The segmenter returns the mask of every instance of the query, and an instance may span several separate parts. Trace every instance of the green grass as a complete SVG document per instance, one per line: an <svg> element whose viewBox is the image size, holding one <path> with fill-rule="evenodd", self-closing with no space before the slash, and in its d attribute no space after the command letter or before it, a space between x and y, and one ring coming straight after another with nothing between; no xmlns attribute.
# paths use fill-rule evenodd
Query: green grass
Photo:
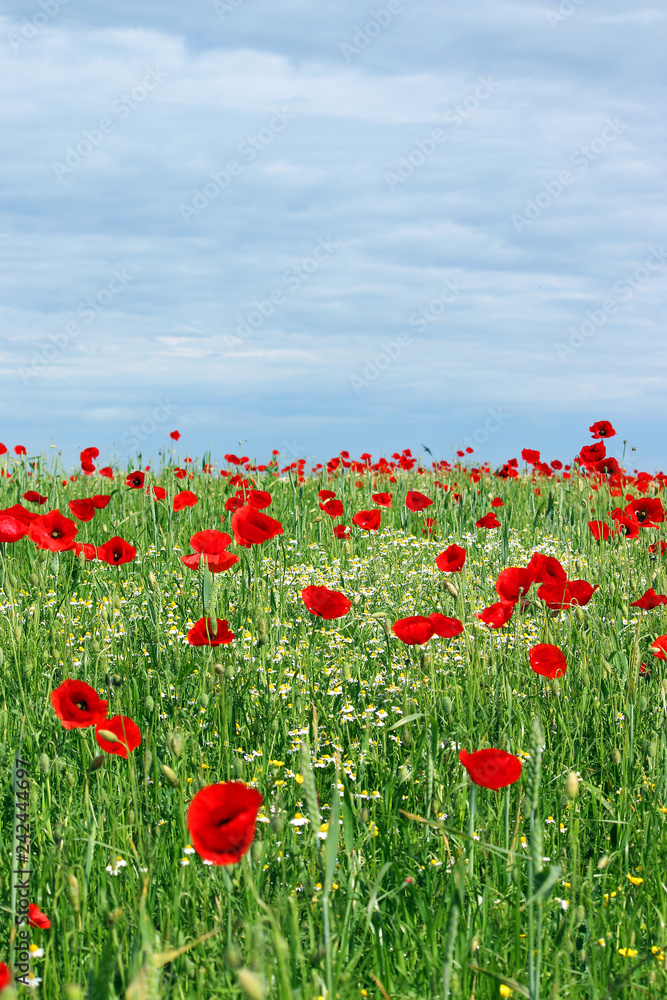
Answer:
<svg viewBox="0 0 667 1000"><path fill-rule="evenodd" d="M470 478L464 470L437 475L462 496L433 487L433 474L397 473L395 483L368 473L305 480L256 473L256 485L274 494L268 514L283 521L285 534L250 551L232 545L241 561L215 578L184 569L191 534L204 528L230 529L224 501L236 488L195 468L195 479L178 483L167 467L152 480L171 491L164 502L96 476L62 485L62 470L35 470L16 462L11 480L0 478L0 508L9 507L30 487L50 495L45 510L66 510L69 498L114 491L111 504L79 529L78 539L99 543L118 533L138 549L136 561L118 568L39 551L29 539L0 546L0 738L2 835L0 959L10 963L13 810L12 765L18 749L31 766L31 898L52 919L52 929L31 932L45 954L31 964L46 998L233 998L253 995L280 998L442 998L445 981L453 997L498 998L502 983L516 984L514 996L587 998L667 996L662 948L666 948L666 671L648 648L667 628L663 607L647 613L628 606L650 586L667 593L664 563L646 551L660 533L646 528L638 539L595 543L586 522L625 502L575 474L571 480ZM252 848L239 864L226 868L204 865L197 854L188 854L187 803L203 784L236 779L253 782L265 798ZM499 631L486 629L473 615L495 600L495 576L506 566L525 565L536 549L559 557L569 574L600 585L587 607L552 615L537 599ZM50 691L68 676L86 680L109 700L109 714L131 715L142 731L143 742L128 761L108 756L91 770L99 751L92 730L64 731L49 702ZM501 792L470 788L457 757L461 745L470 751L492 745L523 756L521 781ZM344 524L380 490L395 495L377 536L356 529L348 541L337 540L316 496L319 488L332 488L345 504ZM454 640L434 638L422 649L405 646L389 632L395 618L438 611L461 618L466 631ZM353 602L349 615L332 623L313 619L301 602L301 588L311 583L344 591ZM212 650L191 648L183 636L205 611L230 622L235 642ZM557 643L567 655L568 673L555 683L531 673L526 652L537 642ZM467 548L468 560L451 595L434 560L453 541ZM405 491L419 488L436 501L422 516L405 510ZM197 507L174 514L169 503L178 484L197 493ZM485 531L474 526L499 494L501 529ZM577 797L565 794L570 770L581 776ZM423 534L426 515L437 518L434 536ZM166 779L163 764L177 774L176 787ZM317 820L330 826L321 840Z"/></svg>

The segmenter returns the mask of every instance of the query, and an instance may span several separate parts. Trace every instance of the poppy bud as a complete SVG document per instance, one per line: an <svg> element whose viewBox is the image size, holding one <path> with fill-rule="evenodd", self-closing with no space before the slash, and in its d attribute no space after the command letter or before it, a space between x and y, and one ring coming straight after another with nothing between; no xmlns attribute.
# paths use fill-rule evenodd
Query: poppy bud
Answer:
<svg viewBox="0 0 667 1000"><path fill-rule="evenodd" d="M220 676L225 675L225 667L220 663L213 663L213 670Z"/></svg>
<svg viewBox="0 0 667 1000"><path fill-rule="evenodd" d="M317 523L323 520L323 518L321 515L314 518L313 519L313 523Z"/></svg>
<svg viewBox="0 0 667 1000"><path fill-rule="evenodd" d="M657 745L655 741L651 741L648 745L648 754L651 758L655 758L657 751Z"/></svg>
<svg viewBox="0 0 667 1000"><path fill-rule="evenodd" d="M236 757L233 762L233 768L236 778L242 778L244 774L245 768L244 761Z"/></svg>
<svg viewBox="0 0 667 1000"><path fill-rule="evenodd" d="M231 663L226 666L225 673L228 680L233 680L235 676L235 671L233 666Z"/></svg>
<svg viewBox="0 0 667 1000"><path fill-rule="evenodd" d="M79 884L77 878L72 872L68 872L67 878L68 880L68 894L71 904L76 912L79 913L80 902Z"/></svg>
<svg viewBox="0 0 667 1000"><path fill-rule="evenodd" d="M105 754L100 754L94 758L89 767L89 771L93 772L99 769L104 764L105 758ZM70 772L67 772L68 777Z"/></svg>
<svg viewBox="0 0 667 1000"><path fill-rule="evenodd" d="M83 569L86 564L86 559L84 551L81 551L77 557L77 561L78 563L79 569Z"/></svg>
<svg viewBox="0 0 667 1000"><path fill-rule="evenodd" d="M561 688L559 680L555 677L552 682L552 688L555 694L559 696Z"/></svg>
<svg viewBox="0 0 667 1000"><path fill-rule="evenodd" d="M575 616L579 622L583 622L585 619L585 614L582 608L577 605L574 609Z"/></svg>
<svg viewBox="0 0 667 1000"><path fill-rule="evenodd" d="M645 713L648 707L648 703L646 697L642 696L639 703L639 709L640 713Z"/></svg>
<svg viewBox="0 0 667 1000"><path fill-rule="evenodd" d="M128 825L133 826L136 820L136 817L134 812L131 808L128 812Z"/></svg>
<svg viewBox="0 0 667 1000"><path fill-rule="evenodd" d="M406 782L409 778L411 773L406 766L401 766L398 773L399 779L402 783Z"/></svg>
<svg viewBox="0 0 667 1000"><path fill-rule="evenodd" d="M31 573L28 578L28 582L29 582L31 586L37 586L39 583L39 578L36 573Z"/></svg>
<svg viewBox="0 0 667 1000"><path fill-rule="evenodd" d="M252 845L252 858L255 863L258 864L261 862L263 856L264 850L264 846L262 841L255 840Z"/></svg>
<svg viewBox="0 0 667 1000"><path fill-rule="evenodd" d="M420 670L425 671L429 668L430 659L428 654L426 651L422 651L420 658Z"/></svg>
<svg viewBox="0 0 667 1000"><path fill-rule="evenodd" d="M597 865L598 870L604 870L607 866L609 862L609 857L605 855L599 858Z"/></svg>
<svg viewBox="0 0 667 1000"><path fill-rule="evenodd" d="M368 809L364 807L361 810L359 814L359 820L362 825L366 825L370 819L370 813Z"/></svg>
<svg viewBox="0 0 667 1000"><path fill-rule="evenodd" d="M579 789L579 779L575 771L570 771L566 779L565 788L566 793L569 799L573 800L578 795Z"/></svg>
<svg viewBox="0 0 667 1000"><path fill-rule="evenodd" d="M200 696L200 703L203 708L208 707L209 701L209 696L206 692L202 692Z"/></svg>
<svg viewBox="0 0 667 1000"><path fill-rule="evenodd" d="M81 987L77 984L67 984L65 987L65 994L66 1000L84 1000L84 993Z"/></svg>
<svg viewBox="0 0 667 1000"><path fill-rule="evenodd" d="M237 972L238 981L243 991L250 1000L263 1000L265 993L265 988L264 981L256 974L246 968L239 968Z"/></svg>
<svg viewBox="0 0 667 1000"><path fill-rule="evenodd" d="M144 769L147 774L151 770L152 760L153 759L151 750L147 749L145 753L144 760Z"/></svg>
<svg viewBox="0 0 667 1000"><path fill-rule="evenodd" d="M603 659L602 662L602 666L606 674L609 675L612 673L612 668L608 661Z"/></svg>
<svg viewBox="0 0 667 1000"><path fill-rule="evenodd" d="M411 732L407 728L402 738L402 742L406 747L410 747L413 742L413 738Z"/></svg>
<svg viewBox="0 0 667 1000"><path fill-rule="evenodd" d="M65 779L72 788L75 784L75 780L74 776L70 770L65 770Z"/></svg>
<svg viewBox="0 0 667 1000"><path fill-rule="evenodd" d="M120 742L116 736L112 731L103 729L98 729L98 734L102 739L108 742L113 743Z"/></svg>
<svg viewBox="0 0 667 1000"><path fill-rule="evenodd" d="M242 962L242 957L238 949L234 944L229 944L225 950L224 957L227 964L231 969L235 970L239 968Z"/></svg>
<svg viewBox="0 0 667 1000"><path fill-rule="evenodd" d="M21 642L20 641L22 636L22 631L18 626L14 631L15 640L17 644Z"/></svg>
<svg viewBox="0 0 667 1000"><path fill-rule="evenodd" d="M175 788L178 787L179 782L178 777L174 771L171 768L164 764L162 764L161 767L162 772L169 785Z"/></svg>
<svg viewBox="0 0 667 1000"><path fill-rule="evenodd" d="M156 577L153 571L149 571L147 580L149 588L153 591L158 590L158 582Z"/></svg>
<svg viewBox="0 0 667 1000"><path fill-rule="evenodd" d="M451 714L453 706L452 700L447 696L443 699L442 706L443 715L448 716Z"/></svg>
<svg viewBox="0 0 667 1000"><path fill-rule="evenodd" d="M144 705L146 713L149 714L153 712L154 708L154 700L150 694L146 696Z"/></svg>
<svg viewBox="0 0 667 1000"><path fill-rule="evenodd" d="M182 753L183 747L183 741L181 736L177 733L173 733L170 740L170 745L171 749L175 756L180 757Z"/></svg>
<svg viewBox="0 0 667 1000"><path fill-rule="evenodd" d="M574 913L574 925L577 927L581 925L584 921L586 916L586 911L584 905L579 905L576 909Z"/></svg>
<svg viewBox="0 0 667 1000"><path fill-rule="evenodd" d="M100 608L99 612L99 616L105 621L109 620L108 619L108 611L106 605L104 605Z"/></svg>
<svg viewBox="0 0 667 1000"><path fill-rule="evenodd" d="M122 607L122 600L119 596L115 596L113 600L113 606L115 610L120 610Z"/></svg>
<svg viewBox="0 0 667 1000"><path fill-rule="evenodd" d="M7 578L8 582L12 588L16 587L17 583L17 578L14 574L10 573L9 573Z"/></svg>
<svg viewBox="0 0 667 1000"><path fill-rule="evenodd" d="M39 756L39 764L42 771L46 776L49 772L50 766L50 759L46 753L42 752Z"/></svg>
<svg viewBox="0 0 667 1000"><path fill-rule="evenodd" d="M455 585L450 581L444 578L442 582L443 587L450 595L456 599L459 597L459 592Z"/></svg>
<svg viewBox="0 0 667 1000"><path fill-rule="evenodd" d="M620 764L622 760L622 756L618 748L615 748L613 752L613 757L614 761L616 764Z"/></svg>
<svg viewBox="0 0 667 1000"><path fill-rule="evenodd" d="M271 820L271 830L279 836L282 832L284 824L282 814L278 813Z"/></svg>
<svg viewBox="0 0 667 1000"><path fill-rule="evenodd" d="M384 621L383 626L386 636L390 637L392 634L392 621L387 617Z"/></svg>

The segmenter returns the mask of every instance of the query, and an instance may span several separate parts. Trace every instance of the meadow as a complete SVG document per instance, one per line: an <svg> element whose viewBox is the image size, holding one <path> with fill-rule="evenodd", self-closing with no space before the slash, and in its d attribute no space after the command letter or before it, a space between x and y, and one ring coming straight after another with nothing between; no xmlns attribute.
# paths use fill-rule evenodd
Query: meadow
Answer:
<svg viewBox="0 0 667 1000"><path fill-rule="evenodd" d="M601 421L583 434L581 455L547 463L533 450L495 470L466 453L424 464L406 450L382 461L343 453L321 466L272 458L260 466L241 455L191 460L174 434L154 468L140 455L126 468L99 467L97 449L86 449L74 474L55 459L0 445L0 748L2 853L0 863L0 996L31 995L56 1000L251 1000L569 998L666 997L667 707L663 476L625 469L613 428ZM190 804L205 788L230 783L255 803L203 833ZM482 749L502 751L489 772L467 757ZM226 855L202 847L208 835L224 840Z"/></svg>

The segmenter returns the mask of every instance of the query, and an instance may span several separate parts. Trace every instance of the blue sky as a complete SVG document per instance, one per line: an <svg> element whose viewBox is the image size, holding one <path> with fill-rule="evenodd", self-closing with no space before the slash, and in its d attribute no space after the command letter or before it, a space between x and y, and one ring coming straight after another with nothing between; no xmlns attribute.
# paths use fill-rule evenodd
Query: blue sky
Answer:
<svg viewBox="0 0 667 1000"><path fill-rule="evenodd" d="M30 0L0 7L0 158L0 441L38 452L54 442L72 462L82 447L97 445L103 461L140 451L154 457L176 427L189 454L241 450L260 459L278 447L286 459L368 451L376 455L426 445L441 458L467 441L481 460L502 461L527 446L566 460L589 440L588 424L610 418L620 433L609 448L618 458L627 439L628 468L667 468L664 424L667 363L664 308L667 273L664 9L619 2L482 0L468 9L432 0L381 0L369 6L348 0L230 0L179 2Z"/></svg>

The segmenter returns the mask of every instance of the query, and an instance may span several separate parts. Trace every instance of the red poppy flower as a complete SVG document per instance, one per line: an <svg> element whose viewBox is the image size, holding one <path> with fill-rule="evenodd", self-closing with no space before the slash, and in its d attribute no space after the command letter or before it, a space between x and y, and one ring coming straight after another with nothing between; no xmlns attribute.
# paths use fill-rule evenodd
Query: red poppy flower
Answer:
<svg viewBox="0 0 667 1000"><path fill-rule="evenodd" d="M270 517L251 506L243 506L232 515L231 524L236 543L245 547L257 544L262 544L280 534L284 533L281 522Z"/></svg>
<svg viewBox="0 0 667 1000"><path fill-rule="evenodd" d="M97 509L103 509L107 506L111 499L110 495L100 494L102 495L94 495L91 499Z"/></svg>
<svg viewBox="0 0 667 1000"><path fill-rule="evenodd" d="M22 456L27 455L27 451L25 447L21 445L14 446L14 451L17 456Z"/></svg>
<svg viewBox="0 0 667 1000"><path fill-rule="evenodd" d="M335 498L336 494L330 490L323 489L318 492L318 497L321 502L324 502L330 499Z"/></svg>
<svg viewBox="0 0 667 1000"><path fill-rule="evenodd" d="M0 962L0 992L10 985L12 981L12 975L5 962Z"/></svg>
<svg viewBox="0 0 667 1000"><path fill-rule="evenodd" d="M74 553L78 556L83 552L84 556L87 561L94 561L97 557L97 551L95 545L88 543L75 543Z"/></svg>
<svg viewBox="0 0 667 1000"><path fill-rule="evenodd" d="M381 512L378 510L362 510L355 514L352 519L352 523L363 530L372 531L377 531L381 523Z"/></svg>
<svg viewBox="0 0 667 1000"><path fill-rule="evenodd" d="M633 499L625 508L625 512L629 517L633 517L637 520L641 527L651 527L664 521L665 517L664 509L661 500L658 498L645 497Z"/></svg>
<svg viewBox="0 0 667 1000"><path fill-rule="evenodd" d="M372 500L379 505L387 508L391 508L392 506L393 495L389 493L377 493L372 495Z"/></svg>
<svg viewBox="0 0 667 1000"><path fill-rule="evenodd" d="M661 556L664 556L667 551L667 542L661 541L657 544L653 544L648 547L648 553L655 554L659 551Z"/></svg>
<svg viewBox="0 0 667 1000"><path fill-rule="evenodd" d="M535 646L529 651L529 657L530 665L533 671L538 674L552 679L557 678L565 674L567 666L565 655L559 647L555 645L542 643Z"/></svg>
<svg viewBox="0 0 667 1000"><path fill-rule="evenodd" d="M421 511L433 504L433 500L418 491L408 491L406 498L406 507L410 510L416 512Z"/></svg>
<svg viewBox="0 0 667 1000"><path fill-rule="evenodd" d="M98 458L100 453L98 448L94 447L90 447L83 450L80 454L80 458L81 462L89 462Z"/></svg>
<svg viewBox="0 0 667 1000"><path fill-rule="evenodd" d="M111 467L106 467L98 469L100 475L110 479L114 479L113 471Z"/></svg>
<svg viewBox="0 0 667 1000"><path fill-rule="evenodd" d="M163 488L152 484L147 490L147 495L151 495L156 501L160 501L166 499L166 490Z"/></svg>
<svg viewBox="0 0 667 1000"><path fill-rule="evenodd" d="M129 753L138 747L141 742L141 733L139 728L131 718L120 715L116 715L97 724L95 728L96 739L100 747L107 753L117 755L127 759ZM101 735L100 730L104 733L112 733L117 739L113 742Z"/></svg>
<svg viewBox="0 0 667 1000"><path fill-rule="evenodd" d="M331 620L343 617L349 612L351 605L350 601L344 593L329 589L325 587L309 586L302 590L302 598L303 602L310 613L326 620Z"/></svg>
<svg viewBox="0 0 667 1000"><path fill-rule="evenodd" d="M133 561L136 555L136 548L132 546L119 536L114 536L108 541L97 548L97 555L99 560L112 565L120 565Z"/></svg>
<svg viewBox="0 0 667 1000"><path fill-rule="evenodd" d="M239 510L243 508L244 504L242 496L237 495L228 498L225 503L225 508L227 511L234 512Z"/></svg>
<svg viewBox="0 0 667 1000"><path fill-rule="evenodd" d="M14 543L22 538L28 533L29 525L4 511L0 511L0 542Z"/></svg>
<svg viewBox="0 0 667 1000"><path fill-rule="evenodd" d="M600 520L594 520L588 522L589 529L597 541L601 540L607 540L610 535L610 527L604 522Z"/></svg>
<svg viewBox="0 0 667 1000"><path fill-rule="evenodd" d="M667 595L656 594L654 588L649 588L641 598L634 602L632 602L630 606L634 606L647 610L651 610L662 605L667 605Z"/></svg>
<svg viewBox="0 0 667 1000"><path fill-rule="evenodd" d="M411 616L404 619L397 620L392 626L392 630L399 639L406 644L411 645L422 645L428 641L435 633L434 623L428 618L421 616Z"/></svg>
<svg viewBox="0 0 667 1000"><path fill-rule="evenodd" d="M528 592L533 582L531 572L527 568L515 567L511 567L503 570L499 573L495 586L501 600L510 603L515 603L521 596L525 596Z"/></svg>
<svg viewBox="0 0 667 1000"><path fill-rule="evenodd" d="M42 505L47 502L48 496L42 496L37 492L32 490L22 495L22 498L30 502L36 503Z"/></svg>
<svg viewBox="0 0 667 1000"><path fill-rule="evenodd" d="M193 846L202 859L218 865L236 864L247 851L254 837L257 813L263 801L262 794L240 782L227 782L204 787L196 794L188 809L187 822Z"/></svg>
<svg viewBox="0 0 667 1000"><path fill-rule="evenodd" d="M68 506L70 510L79 521L88 522L92 520L95 514L97 508L92 498L82 498L69 501Z"/></svg>
<svg viewBox="0 0 667 1000"><path fill-rule="evenodd" d="M638 538L640 531L640 524L634 516L628 516L621 508L617 508L612 511L612 516L616 524L615 534L623 534L626 538L631 539Z"/></svg>
<svg viewBox="0 0 667 1000"><path fill-rule="evenodd" d="M131 488L138 489L142 489L144 484L145 476L144 472L140 471L135 471L126 476L126 485Z"/></svg>
<svg viewBox="0 0 667 1000"><path fill-rule="evenodd" d="M77 525L70 519L64 517L59 511L55 510L43 515L38 515L30 524L28 535L34 541L38 548L48 550L52 552L58 552L73 549L75 544L74 539L78 531Z"/></svg>
<svg viewBox="0 0 667 1000"><path fill-rule="evenodd" d="M183 468L177 468L173 471L177 479L182 479L186 478L187 474L187 470Z"/></svg>
<svg viewBox="0 0 667 1000"><path fill-rule="evenodd" d="M476 528L494 529L500 527L501 523L494 512L491 512L476 521Z"/></svg>
<svg viewBox="0 0 667 1000"><path fill-rule="evenodd" d="M351 527L344 525L336 525L333 530L336 538L341 539L347 538L351 533Z"/></svg>
<svg viewBox="0 0 667 1000"><path fill-rule="evenodd" d="M521 454L524 461L529 464L537 464L540 460L540 451L524 448Z"/></svg>
<svg viewBox="0 0 667 1000"><path fill-rule="evenodd" d="M650 652L657 658L663 660L667 660L667 635L663 635L654 640L650 648Z"/></svg>
<svg viewBox="0 0 667 1000"><path fill-rule="evenodd" d="M207 645L214 646L231 643L236 636L229 629L228 621L217 619L213 622L210 618L200 618L193 628L188 631L187 638L190 645L197 646L202 646Z"/></svg>
<svg viewBox="0 0 667 1000"><path fill-rule="evenodd" d="M31 903L28 908L28 922L30 926L43 929L49 929L51 925L50 919L43 913L35 903Z"/></svg>
<svg viewBox="0 0 667 1000"><path fill-rule="evenodd" d="M497 497L491 501L491 506L494 508L504 506L504 503L501 498Z"/></svg>
<svg viewBox="0 0 667 1000"><path fill-rule="evenodd" d="M177 430L175 430L171 432L170 433L169 437L175 441L177 441L180 439L181 435L179 431Z"/></svg>
<svg viewBox="0 0 667 1000"><path fill-rule="evenodd" d="M194 506L198 503L198 499L195 494L188 490L183 490L174 497L173 504L173 510L176 512L185 508L189 508Z"/></svg>
<svg viewBox="0 0 667 1000"><path fill-rule="evenodd" d="M500 601L486 608L481 612L475 614L476 617L490 628L498 629L504 626L511 618L516 604L512 602Z"/></svg>
<svg viewBox="0 0 667 1000"><path fill-rule="evenodd" d="M554 557L546 556L540 552L535 552L532 557L526 568L529 571L534 582L549 584L553 584L566 581L567 577L566 572L558 560Z"/></svg>
<svg viewBox="0 0 667 1000"><path fill-rule="evenodd" d="M7 447L2 443L0 443L0 456L6 454L7 452Z"/></svg>
<svg viewBox="0 0 667 1000"><path fill-rule="evenodd" d="M505 751L493 748L489 748L470 753L463 749L459 751L459 760L466 769L473 782L479 786L494 790L498 790L516 782L521 776L522 766L519 758Z"/></svg>
<svg viewBox="0 0 667 1000"><path fill-rule="evenodd" d="M339 517L343 515L344 511L343 503L337 499L333 498L320 503L320 509L333 518Z"/></svg>
<svg viewBox="0 0 667 1000"><path fill-rule="evenodd" d="M211 528L197 533L191 537L190 544L196 554L181 557L181 561L189 568L197 570L202 556L210 572L218 573L226 570L239 561L239 557L226 551L227 547L231 544L231 537L226 533Z"/></svg>
<svg viewBox="0 0 667 1000"><path fill-rule="evenodd" d="M594 592L598 589L598 585L593 586L584 580L574 580L553 584L544 584L537 591L537 597L544 601L550 610L559 611L569 607L576 606L582 607L588 604Z"/></svg>
<svg viewBox="0 0 667 1000"><path fill-rule="evenodd" d="M465 549L455 544L452 544L436 558L436 565L439 570L446 573L460 572L465 564L467 554Z"/></svg>
<svg viewBox="0 0 667 1000"><path fill-rule="evenodd" d="M456 637L462 633L464 628L463 624L459 619L443 615L439 613L434 613L429 616L429 620L433 627L436 635L445 638L452 638Z"/></svg>
<svg viewBox="0 0 667 1000"><path fill-rule="evenodd" d="M589 429L589 430L594 438L605 438L615 436L616 432L612 425L609 421L596 421Z"/></svg>
<svg viewBox="0 0 667 1000"><path fill-rule="evenodd" d="M272 497L269 492L255 489L251 489L247 495L247 502L249 505L258 509L264 509L271 505L272 501Z"/></svg>
<svg viewBox="0 0 667 1000"><path fill-rule="evenodd" d="M79 680L67 679L51 692L50 700L56 715L62 721L64 729L85 728L96 724L105 718L109 702L100 699L96 691L86 683Z"/></svg>
<svg viewBox="0 0 667 1000"><path fill-rule="evenodd" d="M606 447L602 441L599 441L594 444L586 446L582 448L578 457L580 463L587 467L592 468L598 462L606 457Z"/></svg>

